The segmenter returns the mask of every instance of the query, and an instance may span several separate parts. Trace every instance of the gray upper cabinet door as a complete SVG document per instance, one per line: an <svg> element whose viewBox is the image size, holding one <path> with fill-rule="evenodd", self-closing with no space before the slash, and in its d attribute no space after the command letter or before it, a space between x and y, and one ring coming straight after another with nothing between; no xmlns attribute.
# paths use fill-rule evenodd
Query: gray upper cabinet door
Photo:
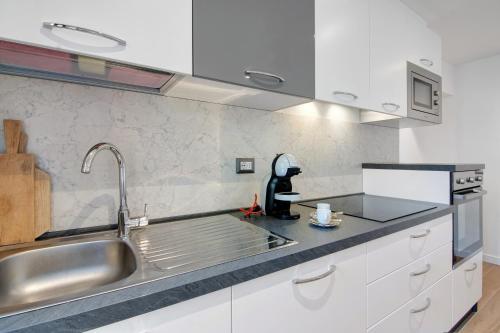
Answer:
<svg viewBox="0 0 500 333"><path fill-rule="evenodd" d="M314 0L193 0L193 75L195 76L304 97L314 98L315 49L314 44Z"/></svg>

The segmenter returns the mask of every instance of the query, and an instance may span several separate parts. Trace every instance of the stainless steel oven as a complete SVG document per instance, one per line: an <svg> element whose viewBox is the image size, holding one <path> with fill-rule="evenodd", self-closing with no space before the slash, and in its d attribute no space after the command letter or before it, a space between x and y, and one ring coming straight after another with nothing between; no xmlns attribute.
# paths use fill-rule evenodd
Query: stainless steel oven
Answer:
<svg viewBox="0 0 500 333"><path fill-rule="evenodd" d="M407 62L407 74L408 84L407 88L408 96L408 117L410 118L437 123L441 123L442 118L441 114L442 106L442 92L441 77L434 73L409 62Z"/></svg>
<svg viewBox="0 0 500 333"><path fill-rule="evenodd" d="M483 245L483 225L482 221L483 217L482 213L483 197L486 192L482 187L483 181L483 170L477 170L475 171L455 172L452 174L453 182L453 203L456 207L453 220L453 264L455 268L464 261L479 251Z"/></svg>

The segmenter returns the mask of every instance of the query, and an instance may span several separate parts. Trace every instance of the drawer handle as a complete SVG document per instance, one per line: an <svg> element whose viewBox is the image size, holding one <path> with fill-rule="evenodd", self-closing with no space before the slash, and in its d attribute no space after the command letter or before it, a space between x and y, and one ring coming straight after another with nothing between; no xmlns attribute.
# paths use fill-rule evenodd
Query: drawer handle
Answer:
<svg viewBox="0 0 500 333"><path fill-rule="evenodd" d="M285 83L286 81L283 77L278 75L266 72L253 70L245 70L244 73L246 78L248 79L253 78L251 77L255 75L259 76L263 76L268 77L274 79L279 83Z"/></svg>
<svg viewBox="0 0 500 333"><path fill-rule="evenodd" d="M385 102L387 103L382 103L382 107L387 111L391 112L395 112L400 109L400 105L399 105L395 103L391 103Z"/></svg>
<svg viewBox="0 0 500 333"><path fill-rule="evenodd" d="M295 284L301 284L313 282L327 277L334 273L336 271L336 267L335 265L331 265L327 271L317 276L309 278L299 279L295 279L291 281Z"/></svg>
<svg viewBox="0 0 500 333"><path fill-rule="evenodd" d="M414 272L410 273L410 276L419 276L425 274L430 271L431 267L431 265L429 264L427 264L425 269L422 269L424 270L418 272Z"/></svg>
<svg viewBox="0 0 500 333"><path fill-rule="evenodd" d="M426 228L425 233L417 235L410 235L410 238L421 238L425 237L429 235L431 231L430 229L427 229Z"/></svg>
<svg viewBox="0 0 500 333"><path fill-rule="evenodd" d="M355 94L347 92L341 91L335 91L334 90L333 95L340 96L350 97L351 101L354 101L358 99L358 96Z"/></svg>
<svg viewBox="0 0 500 333"><path fill-rule="evenodd" d="M426 305L418 309L411 309L410 312L412 314L414 314L422 312L426 310L430 307L431 303L431 299L430 298L426 298Z"/></svg>
<svg viewBox="0 0 500 333"><path fill-rule="evenodd" d="M43 27L50 29L54 28L58 28L76 31L93 35L101 37L117 42L119 45L126 46L126 41L114 36L105 33L90 29L77 26L60 23L52 22L43 22Z"/></svg>
<svg viewBox="0 0 500 333"><path fill-rule="evenodd" d="M466 269L465 268L465 272L471 272L477 269L478 266L477 263L473 263L472 268Z"/></svg>
<svg viewBox="0 0 500 333"><path fill-rule="evenodd" d="M424 65L424 66L431 67L435 64L434 63L432 60L426 58L423 58L419 59L420 63Z"/></svg>

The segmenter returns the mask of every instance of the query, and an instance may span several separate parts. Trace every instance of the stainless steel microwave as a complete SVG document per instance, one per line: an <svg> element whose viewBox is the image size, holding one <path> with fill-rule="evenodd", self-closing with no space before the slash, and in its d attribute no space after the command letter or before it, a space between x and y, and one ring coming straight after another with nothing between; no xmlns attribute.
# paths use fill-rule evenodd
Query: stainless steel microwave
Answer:
<svg viewBox="0 0 500 333"><path fill-rule="evenodd" d="M440 76L423 68L409 62L407 62L408 96L408 113L407 117L420 120L436 123L442 123L442 84Z"/></svg>

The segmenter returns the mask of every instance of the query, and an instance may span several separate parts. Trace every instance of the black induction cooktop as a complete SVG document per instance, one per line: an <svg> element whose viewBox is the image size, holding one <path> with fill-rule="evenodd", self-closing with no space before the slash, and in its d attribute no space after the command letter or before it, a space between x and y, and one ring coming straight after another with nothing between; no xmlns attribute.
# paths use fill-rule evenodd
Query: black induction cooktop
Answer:
<svg viewBox="0 0 500 333"><path fill-rule="evenodd" d="M387 197L375 196L363 194L356 194L347 196L318 200L303 202L298 204L316 209L317 203L330 203L332 211L341 211L346 215L357 217L382 223L433 209L437 207L431 203L414 201Z"/></svg>

